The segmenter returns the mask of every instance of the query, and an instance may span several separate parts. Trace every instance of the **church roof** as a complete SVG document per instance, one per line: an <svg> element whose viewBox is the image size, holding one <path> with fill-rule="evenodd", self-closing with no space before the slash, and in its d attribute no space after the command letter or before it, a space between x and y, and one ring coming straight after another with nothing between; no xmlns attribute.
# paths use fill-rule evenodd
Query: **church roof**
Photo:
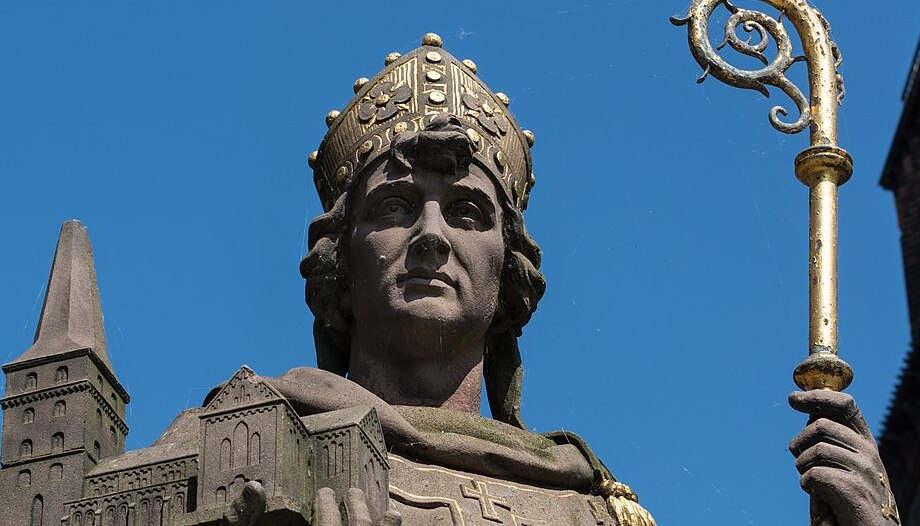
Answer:
<svg viewBox="0 0 920 526"><path fill-rule="evenodd" d="M166 430L150 447L131 451L105 459L87 473L88 477L159 463L198 454L200 421L199 415L203 412L204 408L192 408L184 411L178 415Z"/></svg>
<svg viewBox="0 0 920 526"><path fill-rule="evenodd" d="M33 344L27 351L15 360L4 366L5 371L19 365L87 349L114 377L114 371L107 350L103 321L92 249L85 227L78 221L72 220L64 223L61 229L42 309Z"/></svg>

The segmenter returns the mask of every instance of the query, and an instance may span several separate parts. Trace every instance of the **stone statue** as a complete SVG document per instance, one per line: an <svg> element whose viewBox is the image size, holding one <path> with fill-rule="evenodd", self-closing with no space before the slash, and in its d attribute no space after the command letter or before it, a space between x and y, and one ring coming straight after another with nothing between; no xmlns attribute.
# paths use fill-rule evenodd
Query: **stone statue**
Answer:
<svg viewBox="0 0 920 526"><path fill-rule="evenodd" d="M112 440L85 433L95 444L63 442L59 450L33 452L26 426L4 428L0 501L20 525L42 526L63 515L65 526L233 524L406 525L455 524L655 526L630 487L618 481L578 435L564 431L536 435L525 428L520 415L522 364L516 341L545 291L538 247L526 232L522 215L534 183L530 154L535 138L510 115L507 96L492 92L477 78L475 63L458 60L443 50L439 36L427 34L421 47L405 55L390 54L376 78L357 80L354 100L342 111L328 114L329 132L309 160L325 212L309 225L309 253L300 266L306 281L306 301L313 313L318 369L296 368L277 378L263 378L246 367L207 395L202 407L183 412L151 448L124 454L124 406L128 399L107 359L88 240L79 225L67 223L62 233L35 346L3 369L8 375L4 422L25 420L32 407L70 395L90 409L68 425L80 430L97 405L100 422L112 422ZM875 443L853 400L847 394L817 391L791 395L791 406L811 416L811 422L791 444L803 489L829 503L841 526L897 525L897 513ZM69 492L56 494L46 482L32 483L32 471L45 469L63 450L73 457L64 474ZM44 391L32 374L45 376L67 359L73 376L62 380L60 391ZM482 379L494 420L480 417ZM56 423L33 428L54 433ZM65 338L68 333L83 337L77 344Z"/></svg>

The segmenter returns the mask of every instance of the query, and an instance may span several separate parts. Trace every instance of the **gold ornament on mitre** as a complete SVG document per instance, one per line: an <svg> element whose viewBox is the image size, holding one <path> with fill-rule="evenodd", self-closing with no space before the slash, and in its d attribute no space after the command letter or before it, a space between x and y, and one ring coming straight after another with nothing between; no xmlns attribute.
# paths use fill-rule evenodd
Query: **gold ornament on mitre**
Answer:
<svg viewBox="0 0 920 526"><path fill-rule="evenodd" d="M422 46L406 54L391 53L385 59L385 68L370 80L362 79L355 83L356 94L342 112L334 111L327 115L328 130L317 152L310 155L310 165L314 171L314 181L325 212L329 211L340 196L355 182L358 175L381 155L387 153L396 135L402 133L416 133L424 130L434 116L443 113L452 114L460 120L473 146L473 161L493 175L513 205L521 210L525 209L533 181L530 148L534 143L533 133L522 130L508 109L511 100L505 95L493 93L476 75L476 66L469 60L461 61L442 49L440 36L430 33L423 38Z"/></svg>

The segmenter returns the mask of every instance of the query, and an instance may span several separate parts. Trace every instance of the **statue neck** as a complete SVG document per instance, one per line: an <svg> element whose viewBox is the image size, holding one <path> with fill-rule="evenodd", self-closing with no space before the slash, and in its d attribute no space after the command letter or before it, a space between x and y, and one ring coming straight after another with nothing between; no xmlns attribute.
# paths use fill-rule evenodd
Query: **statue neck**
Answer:
<svg viewBox="0 0 920 526"><path fill-rule="evenodd" d="M395 405L438 407L480 415L483 366L484 337L470 338L468 334L454 337L441 333L432 338L425 338L419 332L400 338L395 335L374 336L355 331L352 338L349 368L349 378L390 404Z"/></svg>

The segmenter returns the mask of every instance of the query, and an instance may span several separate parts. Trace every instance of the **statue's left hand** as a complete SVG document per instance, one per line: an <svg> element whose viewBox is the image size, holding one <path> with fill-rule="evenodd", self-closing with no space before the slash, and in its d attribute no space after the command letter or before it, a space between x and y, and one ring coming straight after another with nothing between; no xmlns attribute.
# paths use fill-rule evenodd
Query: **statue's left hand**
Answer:
<svg viewBox="0 0 920 526"><path fill-rule="evenodd" d="M870 430L853 398L849 394L825 390L815 390L806 392L793 392L788 399L793 408L810 416L809 424L789 445L790 452L796 457L796 467L800 474L800 484L807 493L827 504L836 518L838 526L895 526L900 524L896 506L878 449Z"/></svg>
<svg viewBox="0 0 920 526"><path fill-rule="evenodd" d="M335 493L331 488L325 487L317 490L316 499L315 514L312 526L401 526L401 515L393 510L387 510L376 525L372 522L365 494L360 489L350 488L347 492L344 501L344 509L340 510Z"/></svg>

